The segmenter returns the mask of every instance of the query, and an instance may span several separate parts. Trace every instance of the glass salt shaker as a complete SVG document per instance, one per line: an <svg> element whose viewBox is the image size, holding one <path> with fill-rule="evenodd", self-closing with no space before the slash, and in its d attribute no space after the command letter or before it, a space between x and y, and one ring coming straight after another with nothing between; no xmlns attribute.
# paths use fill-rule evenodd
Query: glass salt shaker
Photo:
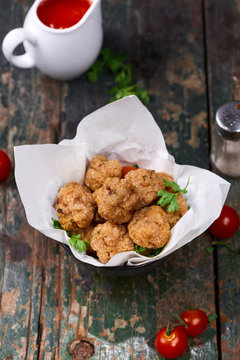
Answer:
<svg viewBox="0 0 240 360"><path fill-rule="evenodd" d="M216 117L213 141L210 157L212 164L222 173L232 177L236 177L240 176L240 102L233 101L227 103L223 105L218 109L216 113Z"/></svg>

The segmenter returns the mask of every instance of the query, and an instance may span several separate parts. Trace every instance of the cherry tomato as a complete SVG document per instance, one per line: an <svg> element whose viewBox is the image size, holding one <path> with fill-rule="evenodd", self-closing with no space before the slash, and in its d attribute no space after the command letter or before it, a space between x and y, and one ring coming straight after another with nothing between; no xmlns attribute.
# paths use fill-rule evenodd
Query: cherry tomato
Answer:
<svg viewBox="0 0 240 360"><path fill-rule="evenodd" d="M9 157L4 151L0 150L0 181L1 181L5 180L8 176L11 170L11 162Z"/></svg>
<svg viewBox="0 0 240 360"><path fill-rule="evenodd" d="M223 206L220 216L217 218L209 228L209 230L213 236L224 239L233 236L238 229L239 227L239 217L237 213L234 209L229 206Z"/></svg>
<svg viewBox="0 0 240 360"><path fill-rule="evenodd" d="M168 336L166 332L167 328L167 327L162 328L157 335L155 341L155 346L159 354L163 356L168 359L175 359L179 357L183 354L184 354L187 349L188 345L188 338L185 329L181 326L175 326L174 328Z"/></svg>
<svg viewBox="0 0 240 360"><path fill-rule="evenodd" d="M125 175L129 172L133 170L137 170L137 167L131 166L124 166L122 169L122 178L125 178Z"/></svg>
<svg viewBox="0 0 240 360"><path fill-rule="evenodd" d="M187 335L192 337L197 336L203 333L207 327L208 323L208 319L206 315L202 310L198 309L193 309L195 310L187 310L180 315L183 321L187 324L186 331Z"/></svg>

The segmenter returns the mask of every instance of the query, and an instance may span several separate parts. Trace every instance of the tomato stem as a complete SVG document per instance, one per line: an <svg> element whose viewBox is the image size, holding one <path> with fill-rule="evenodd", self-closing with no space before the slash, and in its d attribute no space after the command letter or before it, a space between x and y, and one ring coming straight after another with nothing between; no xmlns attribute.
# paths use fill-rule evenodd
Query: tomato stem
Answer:
<svg viewBox="0 0 240 360"><path fill-rule="evenodd" d="M181 318L179 314L175 313L173 315L180 321L181 325L185 326L187 329L187 325L185 321ZM179 323L178 325L180 325Z"/></svg>
<svg viewBox="0 0 240 360"><path fill-rule="evenodd" d="M230 251L233 253L238 254L240 254L240 249L236 250L232 249L229 243L229 241L219 240L213 240L212 243L214 246L221 246L225 247Z"/></svg>
<svg viewBox="0 0 240 360"><path fill-rule="evenodd" d="M209 316L208 314L208 322L210 323L215 320L218 316L214 311L213 314L212 312Z"/></svg>
<svg viewBox="0 0 240 360"><path fill-rule="evenodd" d="M167 325L166 334L168 336L170 336L172 331L173 331L175 327L179 326L183 326L182 325L186 327L187 327L187 324L182 320L178 314L174 314L178 319L181 322L179 323L169 324Z"/></svg>

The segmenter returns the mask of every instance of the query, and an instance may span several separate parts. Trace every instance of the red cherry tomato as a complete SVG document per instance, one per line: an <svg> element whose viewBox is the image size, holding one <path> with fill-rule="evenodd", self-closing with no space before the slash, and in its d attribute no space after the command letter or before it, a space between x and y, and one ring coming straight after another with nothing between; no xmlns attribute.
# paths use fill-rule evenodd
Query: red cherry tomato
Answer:
<svg viewBox="0 0 240 360"><path fill-rule="evenodd" d="M167 327L162 328L157 335L155 341L155 346L159 354L167 358L168 359L175 359L179 357L183 354L184 354L187 349L188 345L188 338L185 329L181 326L175 326L168 337L167 332L166 334Z"/></svg>
<svg viewBox="0 0 240 360"><path fill-rule="evenodd" d="M125 178L125 175L129 172L133 170L137 170L137 167L131 166L124 166L122 169L122 178Z"/></svg>
<svg viewBox="0 0 240 360"><path fill-rule="evenodd" d="M202 310L198 309L193 309L195 310L188 310L182 313L180 316L185 323L187 324L186 331L187 335L192 337L197 336L203 333L207 327L208 323L208 319L206 315Z"/></svg>
<svg viewBox="0 0 240 360"><path fill-rule="evenodd" d="M238 229L239 227L239 217L237 213L234 209L229 206L223 206L220 216L217 218L209 228L209 230L213 236L223 239L233 236Z"/></svg>
<svg viewBox="0 0 240 360"><path fill-rule="evenodd" d="M0 181L1 181L5 180L8 176L11 170L11 162L9 157L4 151L0 150Z"/></svg>

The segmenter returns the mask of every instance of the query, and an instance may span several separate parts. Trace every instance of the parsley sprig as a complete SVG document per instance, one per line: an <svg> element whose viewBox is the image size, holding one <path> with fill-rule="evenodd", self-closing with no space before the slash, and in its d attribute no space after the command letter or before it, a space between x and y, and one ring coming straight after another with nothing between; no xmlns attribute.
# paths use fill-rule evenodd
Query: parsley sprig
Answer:
<svg viewBox="0 0 240 360"><path fill-rule="evenodd" d="M164 179L164 180L166 187L170 187L171 188L173 192L170 192L162 189L158 191L158 196L160 196L160 198L157 203L157 205L159 205L162 207L167 206L168 213L169 212L173 212L178 210L179 209L179 205L177 200L177 196L180 194L184 194L188 192L187 187L188 187L190 178L189 177L186 185L184 189L181 189L179 185L175 182L168 181Z"/></svg>
<svg viewBox="0 0 240 360"><path fill-rule="evenodd" d="M114 101L126 96L134 94L139 97L140 100L145 103L149 103L150 98L147 90L141 88L138 83L133 84L132 70L132 66L127 60L126 54L122 54L114 55L109 48L103 48L100 53L100 55L96 62L93 64L87 73L87 79L91 82L97 82L99 78L102 74L105 69L109 70L113 76L114 80L114 85L110 88L109 93L114 97L110 98L110 102Z"/></svg>
<svg viewBox="0 0 240 360"><path fill-rule="evenodd" d="M70 237L69 244L71 246L77 251L80 253L81 253L85 252L87 248L87 244L91 243L89 242L91 241L83 241L80 234L76 235L73 235Z"/></svg>
<svg viewBox="0 0 240 360"><path fill-rule="evenodd" d="M69 245L73 247L74 249L80 253L86 252L87 246L90 242L91 241L85 241L81 239L81 234L73 235L71 235L69 231L66 231L66 232L69 238L70 237L69 241ZM52 219L53 228L63 230L63 229L59 221L53 218Z"/></svg>
<svg viewBox="0 0 240 360"><path fill-rule="evenodd" d="M142 247L136 244L134 246L134 251L139 254L142 254L148 257L152 257L156 256L161 253L164 247L164 246L160 248L154 249L149 249L145 247Z"/></svg>

